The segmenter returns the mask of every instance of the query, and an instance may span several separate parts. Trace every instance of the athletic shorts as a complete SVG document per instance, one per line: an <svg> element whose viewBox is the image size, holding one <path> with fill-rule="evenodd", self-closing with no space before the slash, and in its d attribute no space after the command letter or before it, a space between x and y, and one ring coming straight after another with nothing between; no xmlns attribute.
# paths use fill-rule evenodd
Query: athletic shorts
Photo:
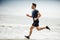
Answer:
<svg viewBox="0 0 60 40"><path fill-rule="evenodd" d="M34 27L38 27L39 25L39 20L33 21L33 24L32 24Z"/></svg>

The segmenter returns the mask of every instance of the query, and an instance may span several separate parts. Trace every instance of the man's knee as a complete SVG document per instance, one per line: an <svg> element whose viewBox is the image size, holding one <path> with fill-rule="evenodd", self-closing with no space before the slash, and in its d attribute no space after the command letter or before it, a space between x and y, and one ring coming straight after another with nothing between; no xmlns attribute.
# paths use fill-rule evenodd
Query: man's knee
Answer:
<svg viewBox="0 0 60 40"><path fill-rule="evenodd" d="M38 31L42 30L40 29L42 28L37 28Z"/></svg>
<svg viewBox="0 0 60 40"><path fill-rule="evenodd" d="M40 29L37 28L38 32Z"/></svg>
<svg viewBox="0 0 60 40"><path fill-rule="evenodd" d="M30 30L33 30L34 27L32 27L34 26L30 27Z"/></svg>

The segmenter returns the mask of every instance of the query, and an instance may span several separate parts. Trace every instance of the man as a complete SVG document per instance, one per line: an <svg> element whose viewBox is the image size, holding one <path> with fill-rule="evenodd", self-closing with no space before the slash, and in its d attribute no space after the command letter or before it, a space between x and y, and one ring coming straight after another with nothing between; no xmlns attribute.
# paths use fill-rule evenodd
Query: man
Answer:
<svg viewBox="0 0 60 40"><path fill-rule="evenodd" d="M32 35L32 31L36 26L36 28L38 31L41 30L46 29L50 30L51 29L47 26L43 27L44 28L39 27L39 17L41 17L41 15L37 9L36 11L36 4L34 3L32 3L32 7L31 8L33 9L32 14L32 16L28 15L30 14L25 15L31 18L33 18L33 23L31 27L30 26L30 31L28 36L24 36L29 39L30 39L31 33Z"/></svg>

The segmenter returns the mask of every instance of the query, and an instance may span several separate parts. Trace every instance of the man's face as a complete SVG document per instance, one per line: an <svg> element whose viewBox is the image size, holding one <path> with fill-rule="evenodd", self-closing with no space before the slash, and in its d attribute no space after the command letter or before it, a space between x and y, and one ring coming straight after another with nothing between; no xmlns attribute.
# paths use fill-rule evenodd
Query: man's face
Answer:
<svg viewBox="0 0 60 40"><path fill-rule="evenodd" d="M34 9L35 9L35 6L33 4L31 8Z"/></svg>

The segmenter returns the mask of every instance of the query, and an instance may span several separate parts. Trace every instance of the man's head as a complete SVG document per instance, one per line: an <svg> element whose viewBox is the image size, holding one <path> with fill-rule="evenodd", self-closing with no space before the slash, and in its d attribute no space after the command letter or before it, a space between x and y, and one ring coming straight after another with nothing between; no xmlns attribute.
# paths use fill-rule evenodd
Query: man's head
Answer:
<svg viewBox="0 0 60 40"><path fill-rule="evenodd" d="M32 9L35 9L36 8L36 4L34 3L32 3Z"/></svg>

